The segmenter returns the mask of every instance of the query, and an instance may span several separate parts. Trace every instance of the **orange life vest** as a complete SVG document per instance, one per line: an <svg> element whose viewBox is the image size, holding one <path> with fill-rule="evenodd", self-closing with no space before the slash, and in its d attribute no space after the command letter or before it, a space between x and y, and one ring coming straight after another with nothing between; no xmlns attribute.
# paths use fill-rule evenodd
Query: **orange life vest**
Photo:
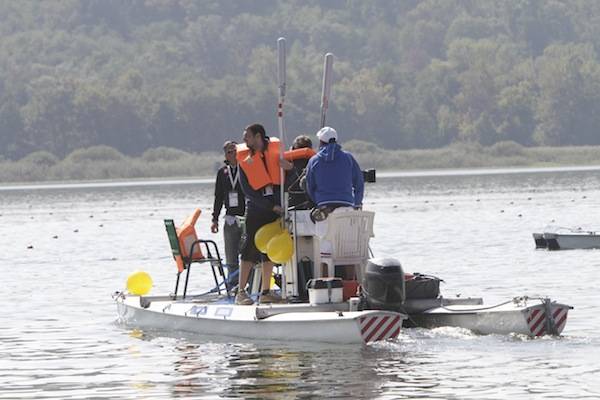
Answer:
<svg viewBox="0 0 600 400"><path fill-rule="evenodd" d="M280 144L279 139L271 137L267 149L263 152L256 152L252 155L250 149L244 144L238 144L236 157L238 162L245 174L251 187L255 190L261 189L269 185L280 185L280 178L279 153Z"/></svg>
<svg viewBox="0 0 600 400"><path fill-rule="evenodd" d="M288 160L289 161L293 161L299 159L309 159L317 153L311 148L300 148L298 149L291 150L284 152L284 159Z"/></svg>
<svg viewBox="0 0 600 400"><path fill-rule="evenodd" d="M181 226L176 228L176 231L179 242L181 255L180 257L175 257L179 273L182 272L184 268L184 264L181 257L190 257L189 251L193 242L198 240L195 228L195 224L201 213L201 209L195 209L193 213L189 216L186 219ZM194 250L192 255L192 260L198 260L204 258L199 245L194 247Z"/></svg>

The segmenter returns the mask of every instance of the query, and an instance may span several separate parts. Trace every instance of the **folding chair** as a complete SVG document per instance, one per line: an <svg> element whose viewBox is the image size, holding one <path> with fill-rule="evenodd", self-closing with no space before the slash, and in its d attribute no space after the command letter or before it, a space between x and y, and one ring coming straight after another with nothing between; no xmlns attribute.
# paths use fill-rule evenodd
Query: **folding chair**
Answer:
<svg viewBox="0 0 600 400"><path fill-rule="evenodd" d="M183 300L186 296L187 290L192 263L210 263L217 290L220 295L221 293L220 285L224 284L227 296L230 296L229 292L230 290L228 281L225 276L219 251L215 242L211 240L204 240L198 239L195 229L195 224L201 213L201 209L196 209L184 222L181 227L176 228L173 219L165 219L164 222L173 256L175 260L178 269L174 294L173 299L177 298L180 276L183 271L187 269L183 294ZM217 269L224 282L219 283L216 270ZM204 247L206 256L202 251L202 246Z"/></svg>

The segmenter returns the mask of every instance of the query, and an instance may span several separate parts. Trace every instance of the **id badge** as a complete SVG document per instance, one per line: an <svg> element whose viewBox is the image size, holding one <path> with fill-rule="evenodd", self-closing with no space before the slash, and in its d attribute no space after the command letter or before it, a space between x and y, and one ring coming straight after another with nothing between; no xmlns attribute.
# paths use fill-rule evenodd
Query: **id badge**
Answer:
<svg viewBox="0 0 600 400"><path fill-rule="evenodd" d="M238 207L238 196L237 192L233 191L230 191L228 195L228 203L230 208L237 207Z"/></svg>
<svg viewBox="0 0 600 400"><path fill-rule="evenodd" d="M264 196L268 196L273 195L273 187L272 185L268 185L267 187L266 185L264 192Z"/></svg>

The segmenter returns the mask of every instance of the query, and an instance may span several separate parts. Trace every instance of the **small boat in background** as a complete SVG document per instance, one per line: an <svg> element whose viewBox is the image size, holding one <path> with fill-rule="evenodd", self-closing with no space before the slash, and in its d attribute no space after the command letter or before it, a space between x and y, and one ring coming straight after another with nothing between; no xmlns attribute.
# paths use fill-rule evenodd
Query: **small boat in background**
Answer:
<svg viewBox="0 0 600 400"><path fill-rule="evenodd" d="M548 246L547 242L544 238L544 234L542 233L533 233L533 237L535 242L536 248L540 248L544 249Z"/></svg>
<svg viewBox="0 0 600 400"><path fill-rule="evenodd" d="M600 249L600 232L583 230L582 228L573 228L558 227L554 228L546 228L543 233L533 233L533 237L537 248L546 248L549 250L585 249Z"/></svg>

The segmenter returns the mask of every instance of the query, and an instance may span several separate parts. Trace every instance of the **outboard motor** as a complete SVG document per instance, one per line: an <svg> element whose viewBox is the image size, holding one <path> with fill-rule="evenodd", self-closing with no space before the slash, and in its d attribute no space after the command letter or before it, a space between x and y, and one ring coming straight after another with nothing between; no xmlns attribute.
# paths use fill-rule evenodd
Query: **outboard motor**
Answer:
<svg viewBox="0 0 600 400"><path fill-rule="evenodd" d="M368 307L372 309L391 310L396 311L402 307L405 299L405 289L404 272L400 263L397 259L391 258L375 258L368 261L363 272L360 277L360 283L362 287L363 296L366 300Z"/></svg>

